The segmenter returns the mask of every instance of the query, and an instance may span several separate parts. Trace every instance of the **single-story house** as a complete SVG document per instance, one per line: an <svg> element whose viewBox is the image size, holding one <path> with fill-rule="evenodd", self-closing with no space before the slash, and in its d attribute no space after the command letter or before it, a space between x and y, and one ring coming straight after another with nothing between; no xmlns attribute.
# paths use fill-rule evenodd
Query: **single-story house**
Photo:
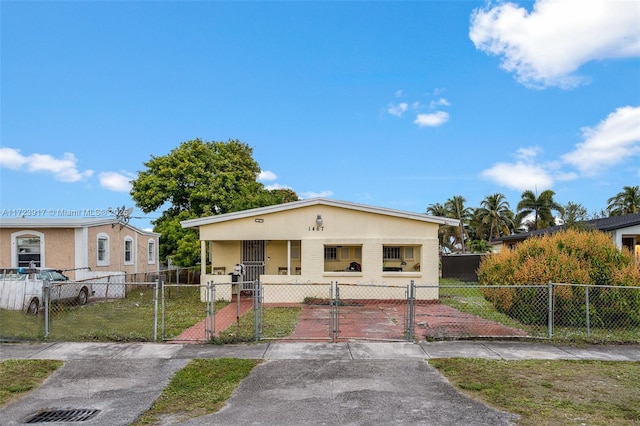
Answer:
<svg viewBox="0 0 640 426"><path fill-rule="evenodd" d="M598 230L607 233L611 236L613 242L620 250L624 246L633 253L638 261L640 261L640 213L637 213L583 221L579 222L576 226L585 229L589 229ZM490 242L493 248L493 251L497 253L506 248L511 248L530 237L556 233L566 228L563 224L557 226L521 233L515 234L494 239Z"/></svg>
<svg viewBox="0 0 640 426"><path fill-rule="evenodd" d="M63 269L71 279L86 278L84 271L91 271L93 275L100 274L121 273L130 274L134 273L159 272L159 234L139 229L127 223L121 223L115 218L1 218L0 223L0 268L29 267L32 262L37 267Z"/></svg>
<svg viewBox="0 0 640 426"><path fill-rule="evenodd" d="M264 284L300 285L338 282L342 284L392 284L406 287L412 279L418 284L438 285L439 253L438 230L440 226L458 226L458 220L418 213L396 210L322 198L313 198L283 204L182 221L183 228L198 228L201 245L201 282L229 283L234 279L233 272L242 264L243 281L259 280ZM303 300L285 300L287 292L284 288L278 301L299 302ZM393 297L404 297L404 290L396 292ZM298 297L305 292L297 290Z"/></svg>

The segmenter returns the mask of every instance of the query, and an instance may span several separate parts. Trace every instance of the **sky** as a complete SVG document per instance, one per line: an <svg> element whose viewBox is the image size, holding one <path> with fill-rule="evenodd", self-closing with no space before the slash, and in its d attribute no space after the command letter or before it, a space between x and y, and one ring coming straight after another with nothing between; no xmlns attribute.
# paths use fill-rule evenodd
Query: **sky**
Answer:
<svg viewBox="0 0 640 426"><path fill-rule="evenodd" d="M259 179L268 188L290 188L301 198L321 197L413 212L425 212L429 206L459 195L466 199L466 207L479 207L484 197L502 192L514 211L523 191L554 190L557 203L579 202L590 214L599 213L624 186L640 185L640 0L434 1L6 1L0 1L0 219L25 215L30 217L109 216L108 208L134 207L132 225L147 229L160 212L143 214L129 195L130 183L153 156L163 156L186 141L198 138L207 141L239 140L250 146L262 172Z"/></svg>

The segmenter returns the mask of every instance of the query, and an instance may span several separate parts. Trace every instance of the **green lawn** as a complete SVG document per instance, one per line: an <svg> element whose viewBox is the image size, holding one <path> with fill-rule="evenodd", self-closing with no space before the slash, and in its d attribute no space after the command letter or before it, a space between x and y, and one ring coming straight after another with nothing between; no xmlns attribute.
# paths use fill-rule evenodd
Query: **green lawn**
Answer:
<svg viewBox="0 0 640 426"><path fill-rule="evenodd" d="M153 288L134 288L129 290L125 299L94 300L85 306L63 305L53 305L49 319L49 341L113 341L118 342L153 341L154 331L154 322L155 292ZM172 292L165 292L165 338L173 338L185 329L204 319L206 315L206 304L200 301L200 287L195 287L171 288ZM0 310L0 337L7 339L44 340L44 315L41 313L35 316L19 311ZM160 326L162 319L159 314L158 323L158 338L162 338ZM216 303L216 309L220 309L228 303L221 301Z"/></svg>
<svg viewBox="0 0 640 426"><path fill-rule="evenodd" d="M640 362L566 361L531 360L525 361L501 361L478 359L429 359L429 364L433 365L455 386L462 392L501 410L520 415L519 425L636 425L640 423Z"/></svg>

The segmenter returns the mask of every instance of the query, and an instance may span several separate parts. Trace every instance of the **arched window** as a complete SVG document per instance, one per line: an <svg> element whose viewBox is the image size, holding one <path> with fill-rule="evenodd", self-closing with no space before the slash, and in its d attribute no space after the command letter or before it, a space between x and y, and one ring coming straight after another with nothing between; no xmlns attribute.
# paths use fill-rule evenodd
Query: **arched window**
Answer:
<svg viewBox="0 0 640 426"><path fill-rule="evenodd" d="M156 252L156 248L155 240L153 239L149 239L148 244L148 264L155 264Z"/></svg>
<svg viewBox="0 0 640 426"><path fill-rule="evenodd" d="M109 237L106 233L101 233L97 235L97 266L108 266L110 263L110 250Z"/></svg>
<svg viewBox="0 0 640 426"><path fill-rule="evenodd" d="M134 257L133 240L132 238L127 236L124 240L124 264L133 264L134 262Z"/></svg>
<svg viewBox="0 0 640 426"><path fill-rule="evenodd" d="M28 267L33 264L36 267L45 267L44 238L44 234L43 233L31 230L17 231L11 235L12 245L11 262L13 267Z"/></svg>

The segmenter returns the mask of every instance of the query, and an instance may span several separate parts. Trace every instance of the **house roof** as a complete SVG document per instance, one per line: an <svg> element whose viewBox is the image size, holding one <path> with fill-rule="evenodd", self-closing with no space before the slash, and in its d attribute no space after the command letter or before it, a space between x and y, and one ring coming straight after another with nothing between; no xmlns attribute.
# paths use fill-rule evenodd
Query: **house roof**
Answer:
<svg viewBox="0 0 640 426"><path fill-rule="evenodd" d="M121 223L115 218L38 218L21 217L17 218L7 218L0 219L0 228L85 228L109 224L114 225ZM141 229L129 224L123 225L141 234L160 236L159 234Z"/></svg>
<svg viewBox="0 0 640 426"><path fill-rule="evenodd" d="M640 224L640 213L632 214L608 217L606 218L594 219L578 222L578 225L588 229L596 229L600 231L607 232L630 227L635 226ZM516 241L523 240L533 236L537 236L556 233L566 228L564 224L532 231L510 235L494 239L490 242Z"/></svg>
<svg viewBox="0 0 640 426"><path fill-rule="evenodd" d="M459 220L411 212L391 209L323 198L311 198L303 200L263 207L217 215L194 219L186 220L181 222L182 228L193 228L205 225L268 214L297 209L305 207L318 205L335 207L365 212L415 220L432 223L436 223L440 225L455 226L459 224Z"/></svg>

